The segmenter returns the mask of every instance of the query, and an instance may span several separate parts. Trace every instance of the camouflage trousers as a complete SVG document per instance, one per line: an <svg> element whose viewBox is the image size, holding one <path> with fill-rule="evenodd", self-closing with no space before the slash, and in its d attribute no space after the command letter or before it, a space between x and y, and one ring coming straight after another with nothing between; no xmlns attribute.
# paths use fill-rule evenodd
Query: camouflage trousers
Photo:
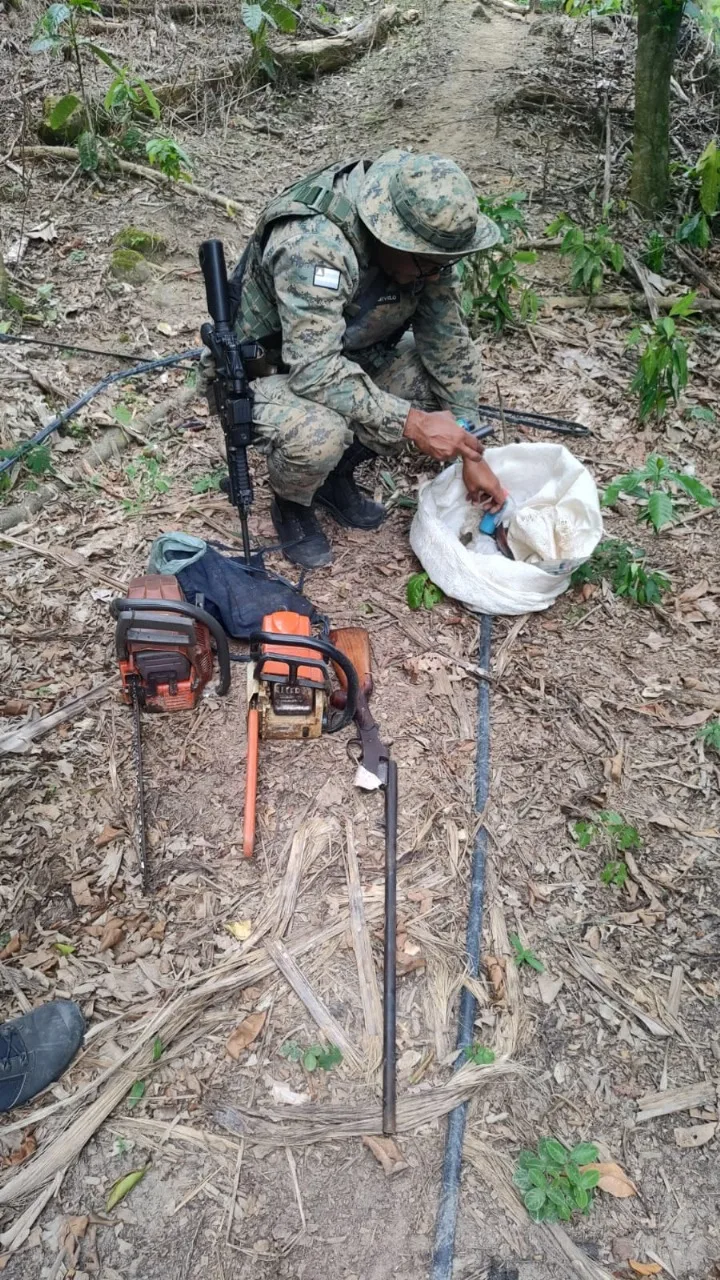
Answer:
<svg viewBox="0 0 720 1280"><path fill-rule="evenodd" d="M299 397L289 389L287 375L273 375L254 382L255 403L256 445L266 453L271 489L281 497L308 507L316 491L334 468L355 437L377 454L390 455L402 449L402 439L392 446L378 442L370 428L349 421L325 406ZM428 410L438 409L439 405L431 390L429 380L412 341L405 340L380 367L372 371L372 379L380 389L410 402L416 407Z"/></svg>

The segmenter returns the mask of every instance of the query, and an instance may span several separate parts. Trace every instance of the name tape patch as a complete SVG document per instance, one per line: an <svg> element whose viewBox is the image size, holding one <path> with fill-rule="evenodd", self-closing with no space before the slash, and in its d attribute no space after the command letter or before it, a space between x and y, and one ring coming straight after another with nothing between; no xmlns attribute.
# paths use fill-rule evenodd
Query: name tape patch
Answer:
<svg viewBox="0 0 720 1280"><path fill-rule="evenodd" d="M313 278L313 283L315 286L335 291L339 290L340 278L340 270L324 267L315 267Z"/></svg>

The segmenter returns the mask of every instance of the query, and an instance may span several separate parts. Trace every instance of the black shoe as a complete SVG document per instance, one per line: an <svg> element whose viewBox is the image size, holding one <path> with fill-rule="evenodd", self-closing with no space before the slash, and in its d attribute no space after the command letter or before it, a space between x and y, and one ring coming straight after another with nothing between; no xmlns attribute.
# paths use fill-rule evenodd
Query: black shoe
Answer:
<svg viewBox="0 0 720 1280"><path fill-rule="evenodd" d="M282 544L285 556L293 563L303 568L310 569L326 566L332 563L332 549L312 509L274 495L271 507L271 515L274 527Z"/></svg>
<svg viewBox="0 0 720 1280"><path fill-rule="evenodd" d="M346 527L365 530L377 529L388 516L384 506L371 500L358 487L354 477L354 470L362 463L376 456L358 441L354 441L345 453L338 464L315 494L315 501L325 507L336 521Z"/></svg>
<svg viewBox="0 0 720 1280"><path fill-rule="evenodd" d="M16 1019L0 1024L0 1114L23 1104L61 1076L82 1044L85 1028L84 1018L78 1005L69 1000L55 1000L43 1005Z"/></svg>

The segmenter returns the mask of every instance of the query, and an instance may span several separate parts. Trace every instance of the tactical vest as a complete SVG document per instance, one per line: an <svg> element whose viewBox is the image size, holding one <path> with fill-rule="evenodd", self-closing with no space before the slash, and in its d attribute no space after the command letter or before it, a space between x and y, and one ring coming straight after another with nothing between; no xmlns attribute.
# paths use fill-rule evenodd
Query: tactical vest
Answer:
<svg viewBox="0 0 720 1280"><path fill-rule="evenodd" d="M260 341L280 334L280 319L273 299L262 286L262 255L271 227L281 219L310 217L321 213L341 229L355 249L358 239L358 217L353 203L335 189L339 179L349 174L360 162L356 159L339 163L317 171L295 182L271 200L260 217L253 234L230 280L230 294L235 322L243 335L251 335ZM366 159L361 162L367 171L373 161Z"/></svg>

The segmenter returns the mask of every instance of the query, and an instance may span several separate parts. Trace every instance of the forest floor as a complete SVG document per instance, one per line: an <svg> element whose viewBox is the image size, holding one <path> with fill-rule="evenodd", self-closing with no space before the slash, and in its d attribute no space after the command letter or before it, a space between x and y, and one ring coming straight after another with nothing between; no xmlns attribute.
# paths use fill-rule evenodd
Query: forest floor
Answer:
<svg viewBox="0 0 720 1280"><path fill-rule="evenodd" d="M349 927L345 847L350 834L359 859L368 931L380 974L383 837L379 805L354 790L344 741L262 746L258 851L252 864L240 858L245 747L243 681L223 701L210 692L195 715L144 725L151 832L150 892L142 894L132 838L134 798L130 719L114 692L1 764L0 989L5 1017L53 995L78 999L90 1024L86 1047L62 1081L2 1128L0 1270L19 1280L285 1279L410 1280L429 1274L460 983L474 813L477 621L449 601L420 616L407 610L404 586L417 565L406 538L412 513L398 505L377 535L331 531L336 563L308 578L305 590L334 623L369 627L377 676L374 708L400 768L400 885L399 1088L406 1110L388 1176L352 1122L359 1111L379 1116L378 1082ZM488 887L476 1041L496 1050L495 1066L473 1069L454 1276L547 1280L657 1274L700 1280L720 1275L717 1078L720 1070L717 762L695 733L720 708L718 514L686 507L672 530L641 538L673 586L661 607L641 609L605 590L566 593L548 613L493 620ZM170 123L193 160L195 180L238 201L236 218L194 196L111 175L92 185L65 166L13 156L0 174L2 251L31 234L12 279L40 311L37 335L146 356L197 345L205 305L196 255L200 240L220 235L233 262L265 201L291 179L335 159L400 145L452 154L484 193L527 191L531 235L538 237L559 208L577 214L602 178L602 74L610 67L621 100L632 64L630 28L490 10L430 0L386 42L343 71L298 87L201 97L196 114ZM105 392L51 445L57 498L6 535L0 617L3 727L15 729L115 674L108 603L145 566L152 539L172 528L237 544L235 516L212 482L222 464L220 434L186 374L175 369ZM487 400L579 419L594 433L573 446L601 486L657 450L717 487L718 443L709 423L673 410L661 425L638 427L624 342L630 316L583 306L543 311L536 326L483 337ZM508 1180L517 1152L549 1134L571 1145L588 1140L626 1172L625 1198L598 1191L591 1213L558 1232L531 1225ZM0 446L16 443L118 361L0 347ZM231 6L210 17L130 19L111 38L152 83L193 63L201 70L242 42ZM0 31L0 59L11 87L0 139L2 155L69 70L26 52L35 8L27 6ZM264 948L270 934L283 940L355 1050L330 1071L308 1070L292 1056L319 1040L317 1027ZM569 826L613 809L640 833L624 888L600 881L612 850L599 839L581 851ZM131 224L164 236L169 251L137 287L114 280L108 270L113 234ZM705 325L693 344L691 403L712 407L720 384L717 332ZM573 110L553 114L515 96L542 75L573 90ZM568 294L566 263L547 250L527 272L540 295ZM130 452L90 466L86 449L119 423L130 431ZM272 539L265 473L258 462L254 534ZM147 1165L142 1182L111 1212L106 1196L118 1177ZM638 540L632 506L607 513L607 534ZM421 464L400 461L390 469L401 493L414 493ZM98 1105L104 1114L74 1160L68 1142ZM512 963L511 933L543 961L544 973ZM148 411L171 396L174 407L161 425L146 426ZM627 99L617 102L620 186ZM35 1207L21 1232L8 1196ZM667 1097L646 1118L640 1099L658 1091Z"/></svg>

